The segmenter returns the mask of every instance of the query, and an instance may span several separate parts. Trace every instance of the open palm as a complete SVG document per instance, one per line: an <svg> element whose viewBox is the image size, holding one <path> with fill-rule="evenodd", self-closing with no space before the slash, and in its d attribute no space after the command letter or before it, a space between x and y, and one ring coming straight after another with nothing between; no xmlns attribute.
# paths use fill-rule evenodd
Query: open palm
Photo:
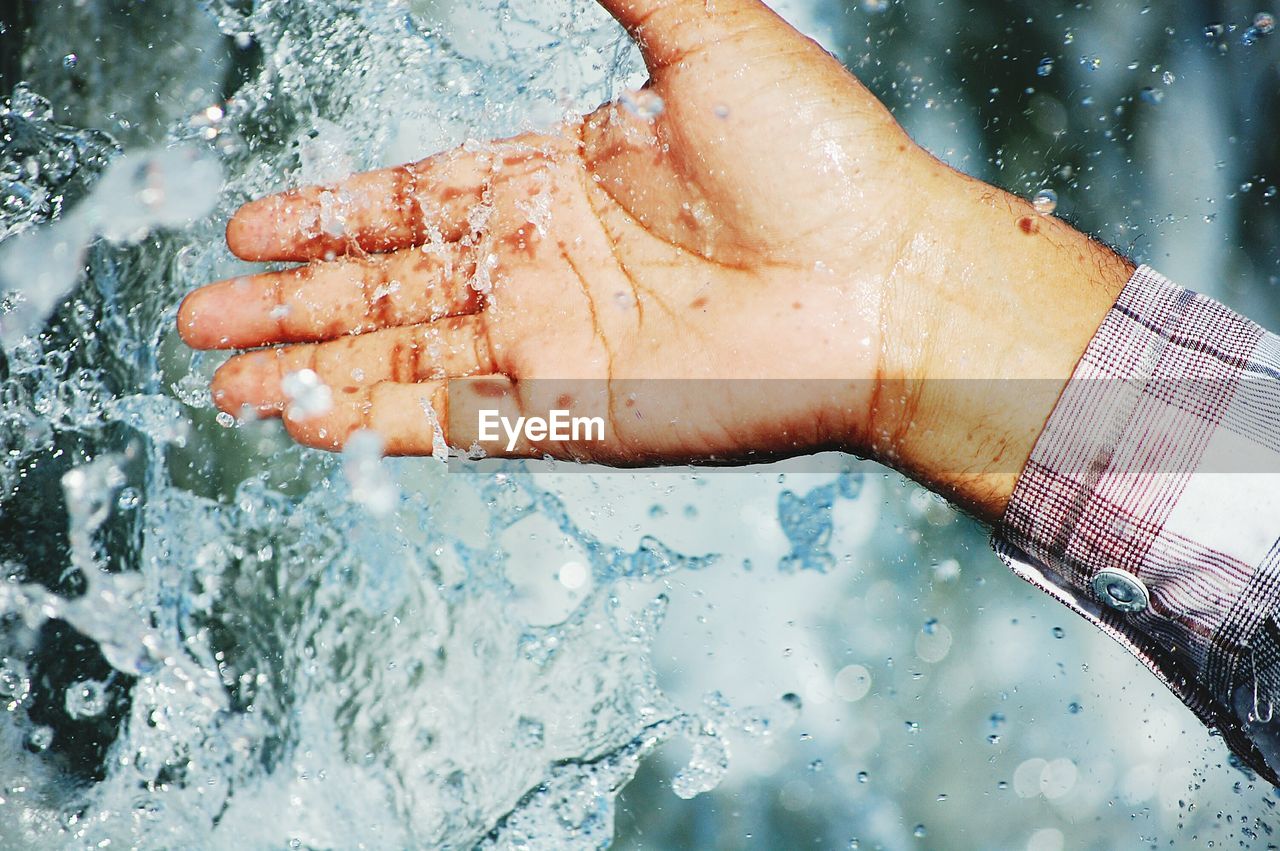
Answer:
<svg viewBox="0 0 1280 851"><path fill-rule="evenodd" d="M676 1L602 0L642 46L652 76L648 87L554 132L465 147L414 164L358 175L335 187L301 189L246 204L227 225L228 244L244 260L308 261L295 269L221 281L194 292L179 310L179 329L186 342L198 348L263 348L233 357L214 378L214 398L223 410L284 416L291 436L308 445L337 449L357 429L377 430L394 454L431 453L437 414L449 444L465 448L476 442L474 410L487 404L526 414L562 404L609 419L605 442L522 445L520 451L625 463L779 454L868 443L876 376L897 363L881 332L883 310L922 221L914 185L933 178L937 165L910 141L879 103L831 57L754 0ZM331 389L332 405L291 411L285 378L307 368Z"/></svg>

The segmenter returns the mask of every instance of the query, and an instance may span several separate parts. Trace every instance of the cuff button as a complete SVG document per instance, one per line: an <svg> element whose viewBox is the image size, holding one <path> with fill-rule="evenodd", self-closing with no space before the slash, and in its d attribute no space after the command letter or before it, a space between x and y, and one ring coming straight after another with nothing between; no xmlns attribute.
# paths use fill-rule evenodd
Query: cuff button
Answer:
<svg viewBox="0 0 1280 851"><path fill-rule="evenodd" d="M1104 604L1115 610L1123 612L1140 612L1149 606L1149 594L1145 585L1132 574L1120 569L1108 568L1099 571L1093 578L1091 582L1094 595Z"/></svg>

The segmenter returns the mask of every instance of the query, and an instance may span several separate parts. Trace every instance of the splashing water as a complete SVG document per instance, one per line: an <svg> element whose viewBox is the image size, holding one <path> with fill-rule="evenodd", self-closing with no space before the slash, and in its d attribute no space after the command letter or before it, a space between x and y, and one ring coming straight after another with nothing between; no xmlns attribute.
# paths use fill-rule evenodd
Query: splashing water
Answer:
<svg viewBox="0 0 1280 851"><path fill-rule="evenodd" d="M0 835L21 846L258 847L602 847L612 838L614 799L647 753L674 736L691 742L692 758L670 784L684 798L712 789L728 769L728 729L764 737L794 721L795 707L735 708L714 695L692 710L677 707L658 687L648 655L669 601L653 584L677 572L710 569L716 556L679 553L651 534L618 546L583 524L579 510L520 470L493 475L447 473L436 461L383 461L377 435L362 436L339 458L292 448L270 424L215 419L205 391L212 362L174 342L172 312L182 294L198 284L248 270L221 247L220 224L237 203L288 184L331 180L357 169L422 156L451 144L547 125L638 82L636 55L593 3L575 0L554 25L517 3L481 4L475 32L455 22L446 38L400 3L210 3L219 30L257 63L228 101L202 104L157 147L124 153L105 134L56 124L50 103L21 87L1 113L3 206L0 210L0 441L0 568L0 736L4 737ZM857 496L858 479L847 473L837 483L781 502L791 567L828 569L832 505ZM541 524L573 553L567 604L532 616L516 586L520 548ZM287 388L300 416L325 409L328 387L296 374ZM651 586L638 602L614 592L622 582ZM540 58L570 43L562 64ZM500 21L491 39L474 35Z"/></svg>

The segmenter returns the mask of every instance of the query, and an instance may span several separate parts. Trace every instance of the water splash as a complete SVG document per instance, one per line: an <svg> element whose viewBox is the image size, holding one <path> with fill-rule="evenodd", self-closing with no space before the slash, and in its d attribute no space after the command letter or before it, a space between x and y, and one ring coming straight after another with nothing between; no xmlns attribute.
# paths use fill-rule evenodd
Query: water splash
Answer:
<svg viewBox="0 0 1280 851"><path fill-rule="evenodd" d="M5 356L0 385L0 522L24 533L0 535L0 687L0 736L26 745L5 749L3 773L18 779L0 804L0 834L22 845L250 846L601 847L612 837L614 798L652 748L677 736L693 742L693 756L671 785L686 797L714 787L728 767L727 729L768 736L799 714L798 700L772 709L734 709L715 697L692 710L675 706L658 687L648 653L670 603L661 581L679 572L713 569L715 554L680 552L649 533L620 546L583 527L564 500L518 467L497 476L453 473L430 461L382 460L376 436L354 441L341 459L289 447L271 424L217 419L204 390L215 361L173 343L172 309L192 286L247 270L221 247L221 223L237 203L283 186L428 154L455 143L552 123L634 83L637 56L594 3L576 0L554 21L504 1L458 12L482 17L484 27L437 29L404 4L290 3L209 3L231 46L254 56L237 90L193 105L159 148L122 152L103 134L55 125L49 103L21 88L3 114L0 275L8 292L0 309ZM568 613L542 624L521 616L509 569L531 525L539 522L572 548L580 571ZM797 497L785 514L796 565L827 567L833 501L857 495L844 477L834 489ZM304 412L324 403L319 388L304 379L291 395ZM654 587L637 602L614 593L622 581ZM550 49L586 61L548 64ZM527 211L535 226L547 212L536 202Z"/></svg>

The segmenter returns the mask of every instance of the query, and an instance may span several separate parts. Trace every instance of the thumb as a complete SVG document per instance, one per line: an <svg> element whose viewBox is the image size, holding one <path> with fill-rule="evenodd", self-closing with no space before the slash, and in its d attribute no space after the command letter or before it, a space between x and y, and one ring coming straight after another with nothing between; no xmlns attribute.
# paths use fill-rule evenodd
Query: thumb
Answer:
<svg viewBox="0 0 1280 851"><path fill-rule="evenodd" d="M791 29L786 23L759 0L597 0L623 26L640 48L650 72L654 74L732 36L766 25Z"/></svg>

